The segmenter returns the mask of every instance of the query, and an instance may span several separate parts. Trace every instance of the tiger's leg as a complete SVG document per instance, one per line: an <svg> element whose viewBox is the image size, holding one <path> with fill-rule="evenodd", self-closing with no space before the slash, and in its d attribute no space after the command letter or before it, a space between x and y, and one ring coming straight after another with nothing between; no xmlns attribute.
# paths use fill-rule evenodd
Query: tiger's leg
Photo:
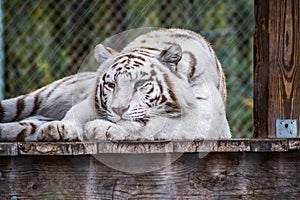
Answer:
<svg viewBox="0 0 300 200"><path fill-rule="evenodd" d="M40 127L44 124L54 119L51 119L46 117L40 116L34 116L25 119L21 121L16 122L0 123L0 141L14 141L12 142L19 141L36 141L37 139L37 132Z"/></svg>
<svg viewBox="0 0 300 200"><path fill-rule="evenodd" d="M122 127L114 123L101 119L97 119L86 123L85 128L85 136L88 141L110 140L123 140L128 139L129 133Z"/></svg>
<svg viewBox="0 0 300 200"><path fill-rule="evenodd" d="M37 141L41 141L83 141L83 130L85 123L96 118L96 114L92 105L93 105L88 98L72 107L67 113L65 117L60 121L53 121L43 124L38 131Z"/></svg>

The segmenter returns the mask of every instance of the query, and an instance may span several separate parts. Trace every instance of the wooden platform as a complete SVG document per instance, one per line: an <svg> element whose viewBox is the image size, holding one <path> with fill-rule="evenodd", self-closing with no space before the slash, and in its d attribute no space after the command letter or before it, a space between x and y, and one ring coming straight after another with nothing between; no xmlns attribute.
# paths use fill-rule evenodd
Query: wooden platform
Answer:
<svg viewBox="0 0 300 200"><path fill-rule="evenodd" d="M300 138L295 139L236 139L212 141L208 140L202 141L201 140L197 141L126 141L112 142L108 141L100 142L8 142L0 143L0 156L34 155L84 155L104 153L165 153L192 152L190 153L201 152L280 152L300 150Z"/></svg>
<svg viewBox="0 0 300 200"><path fill-rule="evenodd" d="M0 199L134 199L266 199L297 199L300 195L300 139L232 139L234 140L211 141L188 141L120 142L80 143L0 143Z"/></svg>

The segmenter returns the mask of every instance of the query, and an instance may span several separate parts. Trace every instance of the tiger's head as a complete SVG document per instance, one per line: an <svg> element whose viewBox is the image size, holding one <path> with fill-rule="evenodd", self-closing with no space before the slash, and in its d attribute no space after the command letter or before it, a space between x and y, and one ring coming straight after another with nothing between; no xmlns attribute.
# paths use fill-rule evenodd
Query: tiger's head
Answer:
<svg viewBox="0 0 300 200"><path fill-rule="evenodd" d="M98 73L99 73L97 87L95 94L95 103L96 109L103 118L120 125L134 126L138 129L146 126L149 121L156 117L177 118L183 116L187 108L192 107L194 98L190 90L187 82L178 74L177 65L182 56L182 51L180 45L174 44L167 49L162 50L151 48L138 48L128 51L120 53L113 52L112 50L102 45L97 45L95 49L95 56L98 62L102 63L99 68Z"/></svg>

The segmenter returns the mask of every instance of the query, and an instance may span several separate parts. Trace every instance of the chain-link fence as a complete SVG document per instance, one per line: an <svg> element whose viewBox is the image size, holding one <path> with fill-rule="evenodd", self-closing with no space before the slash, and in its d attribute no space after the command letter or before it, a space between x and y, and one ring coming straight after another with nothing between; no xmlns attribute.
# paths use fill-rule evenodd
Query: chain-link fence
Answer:
<svg viewBox="0 0 300 200"><path fill-rule="evenodd" d="M85 57L91 52L94 46L110 36L125 30L142 27L174 27L190 29L202 34L212 43L227 75L228 98L227 109L228 116L234 137L251 137L253 128L252 110L253 84L253 41L254 25L253 0L192 0L186 1L174 0L51 0L7 0L2 2L1 13L3 17L2 24L4 28L2 33L4 64L1 68L4 72L4 76L0 80L5 80L4 98L8 98L32 91L44 85L64 76L76 73Z"/></svg>

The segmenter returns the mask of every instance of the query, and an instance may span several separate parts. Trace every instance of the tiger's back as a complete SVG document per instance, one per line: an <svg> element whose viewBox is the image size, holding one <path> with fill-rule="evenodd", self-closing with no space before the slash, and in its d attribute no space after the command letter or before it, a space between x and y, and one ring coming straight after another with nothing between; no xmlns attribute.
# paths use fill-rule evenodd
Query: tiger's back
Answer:
<svg viewBox="0 0 300 200"><path fill-rule="evenodd" d="M172 44L177 44L181 46L182 50L182 56L181 60L178 64L177 69L180 73L186 74L187 79L191 85L196 84L200 84L196 82L200 76L213 82L219 91L225 103L227 94L226 89L225 76L221 64L216 56L214 51L210 44L200 35L192 31L181 29L163 29L161 30L155 31L147 33L137 38L132 42L126 46L126 48L122 51L129 51L136 48L143 47L152 48L156 48L162 50L166 49Z"/></svg>

